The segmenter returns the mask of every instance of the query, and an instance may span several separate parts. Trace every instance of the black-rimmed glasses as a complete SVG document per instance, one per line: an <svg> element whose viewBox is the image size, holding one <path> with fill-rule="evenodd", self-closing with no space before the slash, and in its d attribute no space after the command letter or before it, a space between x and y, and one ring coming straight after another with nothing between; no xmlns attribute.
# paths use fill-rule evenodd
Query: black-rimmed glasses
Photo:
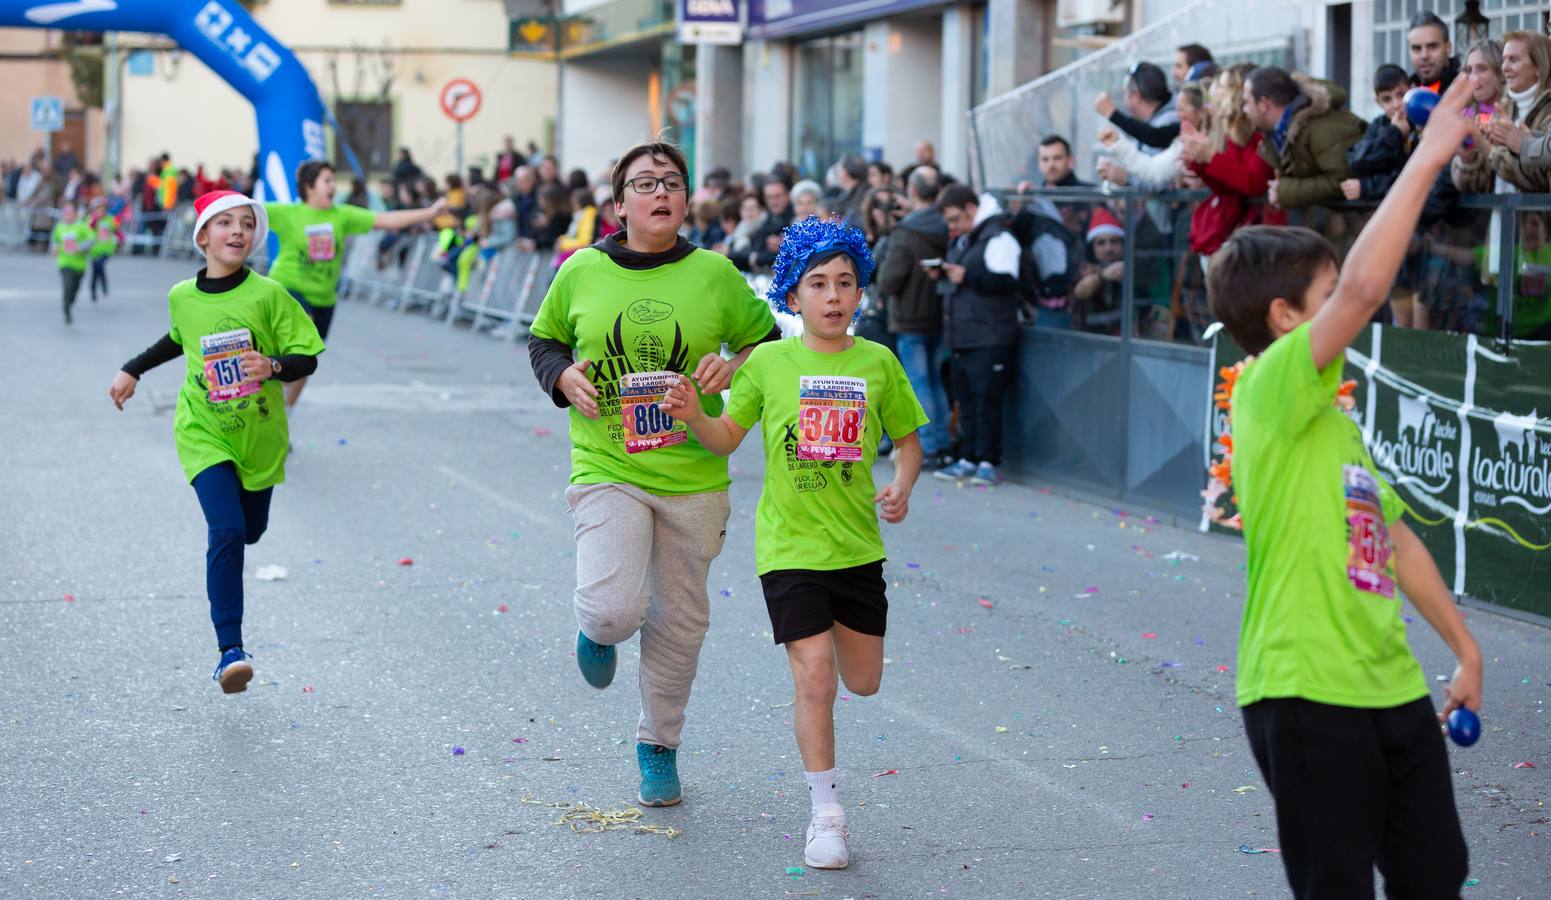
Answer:
<svg viewBox="0 0 1551 900"><path fill-rule="evenodd" d="M670 174L662 177L650 176L639 176L626 182L636 194L649 195L655 193L660 185L670 193L683 192L687 191L687 182L684 176L679 174Z"/></svg>

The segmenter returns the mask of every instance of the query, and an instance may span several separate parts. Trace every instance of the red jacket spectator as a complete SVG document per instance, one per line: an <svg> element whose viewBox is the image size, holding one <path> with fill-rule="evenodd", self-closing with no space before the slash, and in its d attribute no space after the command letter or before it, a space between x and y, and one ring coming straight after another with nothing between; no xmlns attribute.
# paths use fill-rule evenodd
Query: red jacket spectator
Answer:
<svg viewBox="0 0 1551 900"><path fill-rule="evenodd" d="M1225 141L1224 149L1205 163L1193 161L1188 164L1212 193L1211 197L1197 206L1193 214L1189 238L1192 252L1205 255L1214 254L1238 227L1255 224L1282 225L1288 222L1286 211L1248 201L1264 197L1273 172L1258 152L1265 135L1259 131L1251 133L1247 144L1239 144L1230 139Z"/></svg>

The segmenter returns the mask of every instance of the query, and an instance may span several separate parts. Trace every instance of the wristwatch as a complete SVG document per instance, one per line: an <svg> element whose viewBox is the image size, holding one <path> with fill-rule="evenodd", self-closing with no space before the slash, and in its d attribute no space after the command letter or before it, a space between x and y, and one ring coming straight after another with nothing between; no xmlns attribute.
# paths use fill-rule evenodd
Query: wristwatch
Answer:
<svg viewBox="0 0 1551 900"><path fill-rule="evenodd" d="M272 373L271 377L278 376L282 371L282 365L280 359L277 357L271 356L269 359L272 369Z"/></svg>

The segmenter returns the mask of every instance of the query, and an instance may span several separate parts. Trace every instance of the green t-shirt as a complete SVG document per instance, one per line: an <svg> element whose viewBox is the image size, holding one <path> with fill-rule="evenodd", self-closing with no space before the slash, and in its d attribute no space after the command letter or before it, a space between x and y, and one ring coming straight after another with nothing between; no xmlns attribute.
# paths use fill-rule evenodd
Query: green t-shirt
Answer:
<svg viewBox="0 0 1551 900"><path fill-rule="evenodd" d="M1276 341L1241 373L1231 401L1232 480L1242 518L1248 558L1248 584L1238 652L1237 702L1242 707L1263 699L1296 697L1333 705L1364 708L1394 707L1427 696L1430 688L1408 644L1397 587L1389 528L1404 512L1404 504L1378 473L1355 423L1334 405L1344 370L1341 359L1316 372L1307 323Z"/></svg>
<svg viewBox="0 0 1551 900"><path fill-rule="evenodd" d="M656 495L682 495L724 490L729 483L727 461L705 450L682 423L663 418L652 401L662 393L660 384L631 389L622 405L620 389L628 374L631 381L650 381L650 373L692 373L705 355L719 352L724 344L736 351L762 340L775 328L774 315L725 256L699 248L680 261L644 270L622 268L601 251L590 247L573 254L559 269L530 330L535 337L562 341L574 348L576 358L592 361L587 373L598 390L599 419L592 420L571 409L572 484L626 483ZM720 395L700 397L707 415L720 416L723 404Z"/></svg>
<svg viewBox="0 0 1551 900"><path fill-rule="evenodd" d="M86 271L89 249L88 245L93 239L94 231L88 223L79 220L73 223L57 223L53 230L52 239L56 248L56 259L58 268L82 272Z"/></svg>
<svg viewBox="0 0 1551 900"><path fill-rule="evenodd" d="M273 378L259 383L242 381L236 360L242 349L252 349L267 356L294 354L318 355L325 347L310 317L279 283L250 271L245 280L231 291L214 294L199 291L193 278L175 285L169 295L170 337L182 346L188 370L178 398L174 422L175 442L184 473L190 481L203 470L226 461L233 462L245 489L258 490L283 482L288 445L288 429L281 383Z"/></svg>
<svg viewBox="0 0 1551 900"><path fill-rule="evenodd" d="M1521 245L1515 248L1513 267L1513 328L1515 338L1530 338L1551 322L1551 289L1548 285L1548 277L1551 273L1551 246L1544 246L1534 250L1527 250ZM1496 291L1490 293L1482 333L1496 334L1498 329L1497 320ZM1474 250L1478 271L1486 272L1487 267L1487 247L1479 247Z"/></svg>
<svg viewBox="0 0 1551 900"><path fill-rule="evenodd" d="M272 236L279 241L279 249L268 275L290 290L297 291L314 307L330 307L336 304L345 238L370 232L377 214L359 207L344 204L320 211L303 203L265 204Z"/></svg>
<svg viewBox="0 0 1551 900"><path fill-rule="evenodd" d="M94 242L91 248L91 256L95 258L112 256L119 243L117 222L112 216L104 215L99 220L96 226Z"/></svg>
<svg viewBox="0 0 1551 900"><path fill-rule="evenodd" d="M872 473L880 437L885 432L897 440L929 422L897 358L885 346L858 337L851 348L837 353L814 352L797 336L759 346L734 376L727 415L746 430L761 420L767 471L756 514L756 561L758 574L784 569L835 570L883 560L885 552L874 502L876 493Z"/></svg>

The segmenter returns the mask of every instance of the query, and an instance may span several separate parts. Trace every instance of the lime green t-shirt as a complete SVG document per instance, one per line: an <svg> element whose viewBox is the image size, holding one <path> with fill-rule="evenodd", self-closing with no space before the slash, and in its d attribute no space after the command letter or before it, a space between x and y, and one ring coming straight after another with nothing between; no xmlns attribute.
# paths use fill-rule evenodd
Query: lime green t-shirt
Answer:
<svg viewBox="0 0 1551 900"><path fill-rule="evenodd" d="M876 493L872 472L881 435L885 432L897 440L929 422L896 356L885 347L858 337L849 349L834 354L806 348L799 335L757 347L734 377L727 415L746 430L760 420L766 461L765 479L756 514L756 562L758 574L787 569L830 571L882 560L886 556L874 500Z"/></svg>
<svg viewBox="0 0 1551 900"><path fill-rule="evenodd" d="M96 225L94 241L90 251L93 258L112 256L117 248L119 243L117 221L111 216L103 215Z"/></svg>
<svg viewBox="0 0 1551 900"><path fill-rule="evenodd" d="M530 330L535 337L562 341L574 348L576 358L592 361L587 373L598 392L599 419L592 420L571 409L572 484L625 483L657 495L682 495L724 490L729 483L727 460L706 451L682 423L663 417L655 407L665 388L653 373L692 373L705 355L719 352L724 344L736 351L759 342L775 328L774 315L725 256L698 248L682 260L642 271L621 267L600 250L589 247L572 255L559 269ZM708 415L720 416L723 404L720 395L700 397Z"/></svg>
<svg viewBox="0 0 1551 900"><path fill-rule="evenodd" d="M342 204L322 211L302 203L264 204L273 238L279 241L279 249L268 275L290 290L297 291L314 307L330 307L336 304L345 238L370 232L377 214L360 207Z"/></svg>
<svg viewBox="0 0 1551 900"><path fill-rule="evenodd" d="M92 241L94 233L90 225L82 220L71 223L58 222L52 231L52 240L56 248L56 260L58 268L82 272L86 270L89 251L88 243Z"/></svg>
<svg viewBox="0 0 1551 900"><path fill-rule="evenodd" d="M183 348L188 370L178 398L174 422L175 443L185 475L189 480L214 464L233 462L245 490L259 490L283 482L288 445L288 429L281 383L273 379L259 383L243 381L236 357L248 348L270 357L291 354L318 355L325 347L310 317L279 283L250 271L243 282L233 290L214 294L199 291L193 278L175 285L169 295L170 337Z"/></svg>
<svg viewBox="0 0 1551 900"><path fill-rule="evenodd" d="M1398 593L1389 528L1401 517L1405 505L1377 472L1357 425L1334 405L1344 369L1341 359L1316 372L1307 322L1277 341L1245 368L1232 395L1232 480L1243 522L1248 561L1248 585L1238 653L1237 703L1242 707L1263 699L1295 697L1328 704L1364 708L1394 707L1427 696L1429 690L1420 666L1408 646Z"/></svg>

